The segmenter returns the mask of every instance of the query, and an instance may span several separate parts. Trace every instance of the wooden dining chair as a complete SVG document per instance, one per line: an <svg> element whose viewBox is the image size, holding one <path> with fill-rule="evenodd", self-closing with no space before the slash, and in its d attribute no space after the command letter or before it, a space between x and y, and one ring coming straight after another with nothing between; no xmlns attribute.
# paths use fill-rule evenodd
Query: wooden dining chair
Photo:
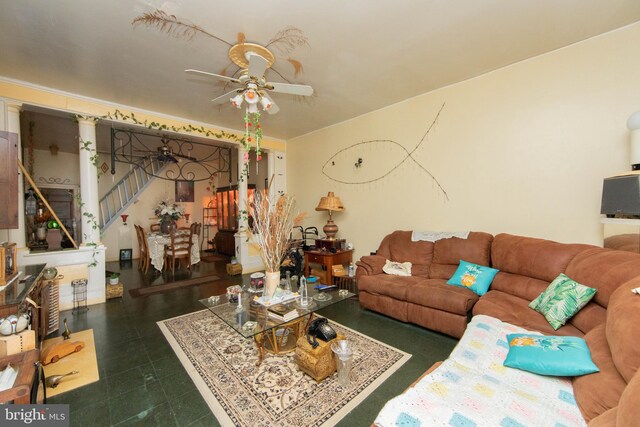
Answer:
<svg viewBox="0 0 640 427"><path fill-rule="evenodd" d="M156 223L157 224L151 224L150 227L150 231L153 232L160 232L161 229L160 224Z"/></svg>
<svg viewBox="0 0 640 427"><path fill-rule="evenodd" d="M139 259L138 268L142 270L146 274L148 271L151 262L150 260L150 256L146 234L141 226L135 224L136 234L138 240L140 255Z"/></svg>
<svg viewBox="0 0 640 427"><path fill-rule="evenodd" d="M187 269L191 270L191 257L192 237L191 233L181 233L172 229L170 236L171 239L170 246L167 246L165 252L165 265L170 268L172 273L174 273L176 260L180 260L181 265L184 259L187 263Z"/></svg>

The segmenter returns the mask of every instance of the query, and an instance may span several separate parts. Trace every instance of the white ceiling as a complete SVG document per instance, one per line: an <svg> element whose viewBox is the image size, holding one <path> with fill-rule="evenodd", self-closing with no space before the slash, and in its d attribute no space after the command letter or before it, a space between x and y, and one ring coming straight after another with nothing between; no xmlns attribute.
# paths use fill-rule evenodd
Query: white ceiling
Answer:
<svg viewBox="0 0 640 427"><path fill-rule="evenodd" d="M5 0L0 3L0 75L65 91L234 129L243 127L242 113L228 105L214 106L209 101L223 92L210 81L186 75L183 69L194 68L218 73L227 63L227 45L203 36L197 36L191 41L175 38L145 26L131 27L134 17L159 7L199 26L219 37L234 43L237 32L245 32L248 41L265 44L281 29L291 25L301 29L309 39L309 46L298 49L288 56L302 61L305 72L295 79L289 64L281 58L273 66L294 82L312 84L318 94L310 102L300 103L286 95L275 94L274 99L281 108L280 113L263 119L265 135L288 139L444 86L556 49L640 20L640 0L459 0L455 1L435 0L326 0L322 1L270 0L213 1L209 0L108 0ZM267 74L269 80L283 81L273 74Z"/></svg>

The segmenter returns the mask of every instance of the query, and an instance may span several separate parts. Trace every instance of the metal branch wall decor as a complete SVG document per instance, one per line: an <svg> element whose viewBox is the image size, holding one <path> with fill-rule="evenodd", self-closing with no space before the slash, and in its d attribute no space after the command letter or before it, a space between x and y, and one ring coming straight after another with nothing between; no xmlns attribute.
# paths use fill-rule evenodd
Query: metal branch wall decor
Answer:
<svg viewBox="0 0 640 427"><path fill-rule="evenodd" d="M446 191L434 175L414 157L414 153L423 143L436 124L445 105L443 104L423 136L413 149L409 150L396 141L380 139L365 141L353 144L337 152L326 161L322 167L322 173L331 180L342 184L355 185L359 185L370 184L381 180L385 178L409 161L413 162L419 168L428 175L441 193L449 200L448 195ZM405 156L387 170L383 170L379 176L360 180L347 180L336 177L333 168L339 165L340 160L343 159L351 164L355 158L356 161L354 165L356 169L362 169L364 155L362 153L362 149L366 147L371 148L375 146L378 147L393 148L397 148L404 152Z"/></svg>
<svg viewBox="0 0 640 427"><path fill-rule="evenodd" d="M115 162L125 163L143 168L147 174L166 180L206 181L219 173L228 173L231 181L231 148L215 146L209 144L167 135L156 135L130 130L111 128L111 173L115 174ZM172 164L172 168L164 168L159 171L153 169L150 162L144 162L148 159L155 159L162 164Z"/></svg>

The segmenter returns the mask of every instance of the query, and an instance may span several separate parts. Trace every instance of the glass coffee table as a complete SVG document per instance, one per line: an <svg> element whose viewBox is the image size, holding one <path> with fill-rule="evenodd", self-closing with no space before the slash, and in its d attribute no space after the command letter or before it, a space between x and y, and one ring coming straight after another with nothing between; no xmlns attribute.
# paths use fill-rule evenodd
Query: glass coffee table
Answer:
<svg viewBox="0 0 640 427"><path fill-rule="evenodd" d="M286 321L282 320L277 320L267 314L268 307L254 301L255 294L243 292L240 299L240 305L235 301L229 302L227 295L216 296L200 300L203 305L238 333L246 338L253 338L259 353L256 365L260 365L266 352L274 354L286 353L295 350L297 339L305 334L309 324L313 318L314 312L354 296L354 293L343 290L336 290L317 292L311 285L307 285L309 297L313 301L306 307L302 307L298 298L282 303L289 308L294 308L298 311L295 316Z"/></svg>

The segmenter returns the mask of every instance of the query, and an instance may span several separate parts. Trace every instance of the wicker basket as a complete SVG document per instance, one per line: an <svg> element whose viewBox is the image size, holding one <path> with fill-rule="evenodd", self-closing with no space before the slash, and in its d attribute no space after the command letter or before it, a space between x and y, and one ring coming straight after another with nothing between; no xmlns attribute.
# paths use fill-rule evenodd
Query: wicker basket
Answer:
<svg viewBox="0 0 640 427"><path fill-rule="evenodd" d="M226 270L228 275L237 275L242 274L242 265L238 263L234 264L229 263L227 264L226 265Z"/></svg>
<svg viewBox="0 0 640 427"><path fill-rule="evenodd" d="M319 346L315 349L309 344L305 335L300 337L297 342L295 359L299 369L311 377L317 382L319 382L331 375L336 371L336 364L334 355L331 349L331 344L333 340L326 342L318 340ZM345 339L344 335L338 334L337 339Z"/></svg>
<svg viewBox="0 0 640 427"><path fill-rule="evenodd" d="M112 285L107 283L106 286L106 299L121 298L123 295L123 284L121 283L115 284L117 285Z"/></svg>

